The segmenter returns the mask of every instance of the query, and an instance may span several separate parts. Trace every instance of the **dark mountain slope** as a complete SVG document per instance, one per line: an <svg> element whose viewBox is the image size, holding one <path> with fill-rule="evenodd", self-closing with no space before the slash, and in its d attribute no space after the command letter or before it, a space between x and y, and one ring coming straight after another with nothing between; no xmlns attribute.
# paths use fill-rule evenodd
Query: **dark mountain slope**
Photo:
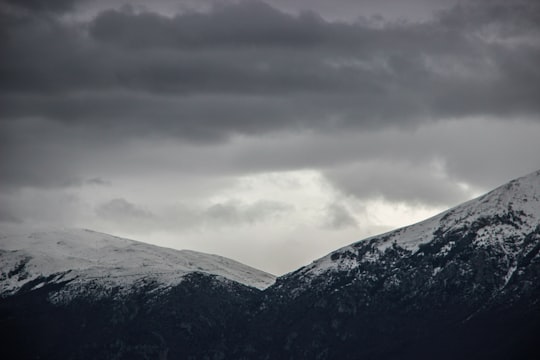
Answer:
<svg viewBox="0 0 540 360"><path fill-rule="evenodd" d="M243 323L251 301L258 296L259 290L201 273L193 273L185 276L184 282L165 290L160 290L152 283L143 285L128 294L118 296L113 293L98 298L83 295L75 297L66 303L54 304L49 297L63 286L58 283L47 285L39 289L9 297L0 301L1 334L3 341L3 352L19 359L190 359L220 359L230 352L228 335L238 333L243 330ZM88 290L92 294L91 283Z"/></svg>

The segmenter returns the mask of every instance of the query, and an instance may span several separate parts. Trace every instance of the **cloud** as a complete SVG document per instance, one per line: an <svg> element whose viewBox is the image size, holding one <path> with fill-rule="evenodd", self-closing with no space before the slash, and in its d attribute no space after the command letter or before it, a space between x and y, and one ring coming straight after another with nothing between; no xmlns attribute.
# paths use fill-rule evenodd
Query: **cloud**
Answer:
<svg viewBox="0 0 540 360"><path fill-rule="evenodd" d="M325 226L331 229L338 230L349 227L357 227L358 225L356 220L354 217L344 205L337 203L332 203L327 206L326 211L326 216L327 220Z"/></svg>
<svg viewBox="0 0 540 360"><path fill-rule="evenodd" d="M9 210L4 208L0 208L0 223L4 222L9 223L22 223L22 221L9 212Z"/></svg>
<svg viewBox="0 0 540 360"><path fill-rule="evenodd" d="M247 224L248 225L278 217L292 210L292 206L283 203L271 201L258 201L252 204L245 204L235 201L226 201L228 202L214 204L210 206L201 213L201 221L210 225L210 226L222 224L231 226Z"/></svg>
<svg viewBox="0 0 540 360"><path fill-rule="evenodd" d="M494 34L498 37L504 39L518 39L523 35L537 34L539 30L538 21L540 18L540 5L535 0L522 0L513 2L477 0L463 5L458 5L439 12L439 20L441 24L453 29L459 29L470 32L471 31L476 35L485 35ZM496 40L493 36L490 40Z"/></svg>
<svg viewBox="0 0 540 360"><path fill-rule="evenodd" d="M459 183L483 188L495 184L498 168L522 171L523 163L534 164L535 145L518 140L537 130L540 108L537 96L540 90L538 23L539 6L534 2L499 2L473 1L445 10L424 21L341 22L320 17L313 12L295 13L259 2L237 2L171 15L126 7L115 10L108 9L84 20L35 12L13 12L0 7L2 37L0 64L0 181L4 190L20 187L67 188L88 186L99 173L115 184L119 178L177 171L220 178L253 172L311 169L321 170L341 191L365 198L368 186L390 199L440 204L468 196ZM441 179L431 174L429 165L433 158L444 159L448 177ZM397 169L401 169L402 188L393 188L389 182ZM444 190L431 189L425 182L430 181ZM496 166L499 157L508 160L504 166ZM447 130L445 123L461 123Z"/></svg>
<svg viewBox="0 0 540 360"><path fill-rule="evenodd" d="M151 212L134 204L133 204L122 198L116 198L98 206L96 209L96 214L100 217L112 221L136 221L153 219L156 216Z"/></svg>
<svg viewBox="0 0 540 360"><path fill-rule="evenodd" d="M448 204L458 203L471 197L472 193L470 188L448 175L443 164L435 162L418 164L407 162L395 162L391 161L385 162L370 162L351 164L329 170L325 172L326 177L332 184L345 193L364 200L380 198L392 202L399 202L419 205L438 206L444 206Z"/></svg>
<svg viewBox="0 0 540 360"><path fill-rule="evenodd" d="M84 182L87 184L101 186L108 186L112 185L110 181L103 179L99 177L95 177L88 179Z"/></svg>
<svg viewBox="0 0 540 360"><path fill-rule="evenodd" d="M490 115L504 118L524 114L536 119L540 109L536 96L540 87L540 76L536 70L540 51L534 18L539 6L522 2L510 5L513 16L497 16L506 6L480 3L450 10L431 20L421 23L385 23L377 28L364 23L344 23L328 21L311 14L291 15L263 3L240 2L232 5L217 6L205 12L189 12L170 17L148 11L106 10L88 23L66 22L53 17L19 17L16 21L8 17L0 62L0 102L3 118L12 119L38 116L64 123L82 123L91 128L106 127L142 136L150 131L186 138L215 141L236 134L262 134L299 128L315 131L381 128L392 126L409 127L439 119ZM530 42L519 42L513 34L529 37ZM502 32L497 29L511 27L512 32Z"/></svg>
<svg viewBox="0 0 540 360"><path fill-rule="evenodd" d="M129 231L129 227L136 226L139 230L152 231L160 231L166 229L180 231L196 229L243 226L250 226L276 219L293 210L292 206L284 203L266 200L261 200L251 203L247 203L235 200L230 200L222 202L217 202L207 206L203 206L192 204L177 204L173 206L169 205L167 209L159 209L154 212L148 210L144 207L134 204L122 198L116 198L96 206L95 212L98 217L107 222L122 227L129 226L124 230Z"/></svg>
<svg viewBox="0 0 540 360"><path fill-rule="evenodd" d="M110 10L100 13L90 25L90 34L97 40L125 47L146 48L191 48L225 46L300 46L319 43L322 39L320 33L317 28L324 25L321 19L313 13L304 13L298 16L294 16L280 11L263 2L245 1L234 5L216 4L210 12L202 13L189 12L171 17L162 16L156 13L146 12L138 13L128 9L128 11Z"/></svg>
<svg viewBox="0 0 540 360"><path fill-rule="evenodd" d="M2 3L8 4L16 8L22 8L30 11L37 12L59 12L61 13L69 11L73 9L75 4L81 0L52 0L54 1L46 0L1 0L0 5L4 5Z"/></svg>
<svg viewBox="0 0 540 360"><path fill-rule="evenodd" d="M81 218L85 218L86 205L77 194L64 191L64 189L39 189L24 188L13 191L0 191L0 221L19 223L23 223L27 225L44 224L53 224L63 226L72 226L77 223Z"/></svg>
<svg viewBox="0 0 540 360"><path fill-rule="evenodd" d="M84 167L83 163L102 149L102 145L108 142L108 135L99 131L88 131L83 127L67 127L57 122L34 118L27 118L10 121L3 118L0 122L0 166L2 170L0 177L2 188L31 187L41 187L45 188L82 186L90 184L85 179L95 179L95 174L82 174ZM123 139L116 139L115 145L123 143Z"/></svg>

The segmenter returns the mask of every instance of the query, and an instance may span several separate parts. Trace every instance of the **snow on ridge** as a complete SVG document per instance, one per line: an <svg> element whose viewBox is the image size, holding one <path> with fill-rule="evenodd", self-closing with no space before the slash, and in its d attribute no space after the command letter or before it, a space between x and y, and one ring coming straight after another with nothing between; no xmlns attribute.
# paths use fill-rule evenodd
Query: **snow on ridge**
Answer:
<svg viewBox="0 0 540 360"><path fill-rule="evenodd" d="M129 287L142 279L151 279L165 287L180 283L184 275L195 272L199 272L215 275L259 289L263 289L273 284L275 280L275 276L224 257L187 250L174 250L89 230L60 228L30 229L20 226L3 226L0 230L0 294L15 292L25 284L40 277L45 277L55 274L65 273L63 280L96 280L111 286ZM14 274L17 268L21 269L20 274Z"/></svg>
<svg viewBox="0 0 540 360"><path fill-rule="evenodd" d="M433 240L435 231L445 232L449 230L470 225L475 221L483 217L497 216L504 215L511 211L520 213L521 222L519 229L506 225L482 229L475 240L478 246L489 246L495 243L508 253L509 258L515 257L503 242L511 235L527 233L540 225L540 169L528 175L511 181L481 196L466 202L418 223L370 237L339 249L313 262L300 270L300 274L309 278L331 271L344 271L354 268L361 261L377 261L387 248L396 245L413 253L417 251L421 245ZM362 244L372 244L372 248L360 260L355 260L345 257L338 260L333 260L337 255L349 252L356 253L356 247Z"/></svg>

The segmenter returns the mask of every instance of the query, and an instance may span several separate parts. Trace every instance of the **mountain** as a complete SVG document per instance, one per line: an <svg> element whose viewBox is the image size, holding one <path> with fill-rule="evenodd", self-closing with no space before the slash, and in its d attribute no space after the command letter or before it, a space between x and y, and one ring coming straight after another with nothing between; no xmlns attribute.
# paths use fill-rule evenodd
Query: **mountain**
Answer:
<svg viewBox="0 0 540 360"><path fill-rule="evenodd" d="M121 358L126 359L208 357L220 356L226 347L224 334L238 326L238 322L244 318L244 310L260 290L274 283L274 276L223 257L191 251L177 251L87 230L67 229L28 231L19 227L4 227L0 232L0 327L4 353L19 359L98 359Z"/></svg>
<svg viewBox="0 0 540 360"><path fill-rule="evenodd" d="M278 279L275 285L265 291L265 306L256 316L258 339L254 339L256 358L331 359L540 359L536 336L540 333L540 170L504 185L487 194L419 223L361 241L340 249L296 271Z"/></svg>
<svg viewBox="0 0 540 360"><path fill-rule="evenodd" d="M214 275L249 286L261 289L269 286L275 282L275 276L223 257L186 250L179 251L121 238L89 230L73 229L51 229L31 231L16 226L0 230L0 255L2 259L0 294L9 295L29 286L38 287L55 280L60 281L69 281L71 292L76 286L83 285L91 280L105 289L114 287L128 290L138 283L152 281L163 287L169 287L178 284L186 274L197 272Z"/></svg>
<svg viewBox="0 0 540 360"><path fill-rule="evenodd" d="M537 337L540 332L540 170L502 186L489 193L419 223L351 244L278 279L269 288L273 278L269 275L216 256L170 250L87 231L64 231L2 236L0 262L0 329L5 353L14 353L16 358L129 359L161 358L166 359L472 359L540 359Z"/></svg>
<svg viewBox="0 0 540 360"><path fill-rule="evenodd" d="M332 274L353 271L364 264L384 263L386 254L391 254L395 251L401 253L401 257L413 255L417 258L437 258L433 262L432 277L436 277L445 272L447 267L452 265L455 257L464 257L464 252L469 251L471 256L477 256L481 253L488 252L494 257L500 258L497 276L500 290L504 289L512 279L522 258L526 256L535 242L534 236L537 232L540 224L540 171L508 183L483 196L465 203L419 223L360 241L340 249L287 276L287 280L291 278L301 279L301 283L308 284L321 278L332 279ZM296 290L301 291L302 287Z"/></svg>

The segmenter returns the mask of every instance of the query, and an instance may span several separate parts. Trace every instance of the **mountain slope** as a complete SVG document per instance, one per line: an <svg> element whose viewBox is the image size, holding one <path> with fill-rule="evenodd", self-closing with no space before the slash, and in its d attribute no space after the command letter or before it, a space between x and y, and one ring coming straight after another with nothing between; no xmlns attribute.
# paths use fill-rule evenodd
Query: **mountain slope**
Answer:
<svg viewBox="0 0 540 360"><path fill-rule="evenodd" d="M0 234L0 337L3 343L2 352L18 359L78 359L221 358L228 350L228 333L240 333L238 329L253 301L259 297L260 290L274 282L274 276L222 257L190 251L180 251L158 247L87 230L63 229L40 231L28 231L19 227L1 229Z"/></svg>
<svg viewBox="0 0 540 360"><path fill-rule="evenodd" d="M277 280L276 284L265 291L265 304L256 316L255 326L260 338L251 340L258 346L252 358L389 359L453 359L457 358L522 359L539 358L535 335L540 329L540 171L498 187L491 192L420 223L367 239L342 248L304 267Z"/></svg>
<svg viewBox="0 0 540 360"><path fill-rule="evenodd" d="M516 269L518 258L526 253L523 242L527 236L536 230L540 224L540 172L536 172L512 181L478 198L465 203L419 223L366 239L340 249L295 272L295 276L307 281L322 274L334 271L345 271L357 267L359 262L377 262L390 247L421 257L429 248L431 254L443 259L458 250L450 235L467 234L474 237L470 243L479 249L490 249L496 252L502 252L506 271L504 284L508 282ZM433 272L440 272L443 267L436 267Z"/></svg>
<svg viewBox="0 0 540 360"><path fill-rule="evenodd" d="M34 287L43 286L46 281L68 281L72 289L91 280L95 281L105 288L119 287L128 290L141 281L152 281L164 287L168 287L178 284L187 273L198 272L219 276L249 286L261 289L269 286L274 282L275 276L223 257L186 250L179 251L138 242L88 230L68 229L29 231L19 227L0 229L0 296L9 295L30 284Z"/></svg>

